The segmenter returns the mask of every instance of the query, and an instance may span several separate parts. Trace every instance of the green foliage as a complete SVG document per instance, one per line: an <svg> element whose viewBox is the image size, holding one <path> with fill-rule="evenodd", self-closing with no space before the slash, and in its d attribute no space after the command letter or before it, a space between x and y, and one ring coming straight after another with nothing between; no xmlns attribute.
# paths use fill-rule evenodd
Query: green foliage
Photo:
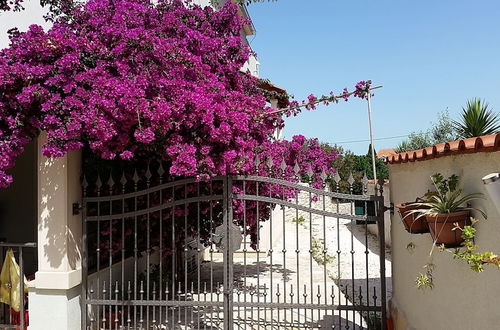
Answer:
<svg viewBox="0 0 500 330"><path fill-rule="evenodd" d="M434 214L441 214L469 210L474 210L479 212L485 218L488 216L480 209L463 205L471 201L479 199L484 199L483 194L479 193L466 194L462 195L462 189L458 188L459 176L453 175L446 179L439 173L436 173L430 176L436 191L428 192L425 196L426 201L413 203L415 205L420 207L420 208L409 211L407 215L418 213L418 217Z"/></svg>
<svg viewBox="0 0 500 330"><path fill-rule="evenodd" d="M462 112L460 120L456 121L451 119L447 110L439 113L437 122L431 124L431 128L425 131L412 132L407 139L401 142L396 149L397 152L404 152L429 147L438 144L462 138L474 137L496 133L500 131L500 115L490 109L487 103L479 99L475 98L467 101L466 107L462 108Z"/></svg>
<svg viewBox="0 0 500 330"><path fill-rule="evenodd" d="M424 148L434 145L433 141L427 132L411 132L407 139L401 142L396 148L396 152L400 153Z"/></svg>
<svg viewBox="0 0 500 330"><path fill-rule="evenodd" d="M462 228L456 224L454 230L458 230L462 231L462 237L464 240L464 247L453 249L445 249L444 246L440 248L440 251L447 251L453 254L453 259L463 260L467 263L472 271L480 273L484 271L484 265L494 265L500 271L500 257L496 254L490 251L484 252L477 252L479 246L474 242L477 231L474 226L477 224L478 220L472 217L471 221L472 225L467 225ZM432 289L434 286L432 274L434 267L432 264L427 264L425 267L427 271L418 275L415 281L417 288L422 289Z"/></svg>
<svg viewBox="0 0 500 330"><path fill-rule="evenodd" d="M459 178L458 176L454 174L449 177L450 178L445 179L441 173L436 173L431 176L431 179L438 192L443 195L444 195L448 192L452 192L457 190L458 186Z"/></svg>
<svg viewBox="0 0 500 330"><path fill-rule="evenodd" d="M453 121L449 116L447 109L445 111L438 113L438 119L436 123L431 123L431 128L426 131L414 132L410 133L409 137L398 145L396 149L397 152L404 152L429 147L438 144L454 140L458 137L454 128Z"/></svg>
<svg viewBox="0 0 500 330"><path fill-rule="evenodd" d="M462 236L464 239L464 247L456 249L452 252L455 259L465 260L468 265L469 265L470 269L476 272L480 272L484 271L484 265L488 264L496 266L500 271L500 259L497 255L492 252L475 252L479 247L474 243L474 239L476 234L476 230L473 226L479 221L473 218L472 221L472 225L468 225L461 228L457 225L455 230L462 230Z"/></svg>
<svg viewBox="0 0 500 330"><path fill-rule="evenodd" d="M43 17L48 21L53 21L57 18L63 18L67 20L71 19L71 13L74 8L82 4L82 2L78 0L40 0L39 2L40 6L47 9L47 14ZM13 11L21 11L25 9L24 6L25 0L0 0L0 12L12 10Z"/></svg>
<svg viewBox="0 0 500 330"><path fill-rule="evenodd" d="M485 218L488 216L480 209L462 205L471 201L484 198L482 194L476 193L463 195L462 190L459 186L459 177L453 174L446 179L441 173L436 173L431 176L432 182L436 190L425 194L426 201L413 203L421 208L409 211L408 214L419 214L418 217L433 214L451 213L466 210L476 210ZM461 230L465 245L464 249L458 248L453 251L454 258L466 260L473 271L482 272L484 263L490 263L495 264L500 268L500 259L495 255L490 252L480 253L476 253L477 246L473 243L476 230L473 226L477 221L473 219L472 226L464 226L464 228L460 228L456 222L454 230ZM427 272L418 274L415 283L418 289L431 289L434 287L432 274L434 267L433 263L429 263L424 266ZM431 259L437 242L434 241L429 255ZM446 251L444 244L438 247L440 251ZM408 246L412 245L412 251L416 246L411 242Z"/></svg>
<svg viewBox="0 0 500 330"><path fill-rule="evenodd" d="M346 193L350 193L350 186L347 180L348 180L352 172L355 182L353 186L353 194L362 194L362 186L360 182L363 176L362 171L357 171L355 168L358 156L348 150L345 150L341 147L335 147L340 149L338 149L339 157L334 160L332 165L337 171L341 179L340 183L338 183L339 192ZM336 191L336 184L332 183L332 190Z"/></svg>
<svg viewBox="0 0 500 330"><path fill-rule="evenodd" d="M292 219L292 223L293 222L300 225L304 223L305 222L305 218L302 216L298 216L300 217L294 218Z"/></svg>
<svg viewBox="0 0 500 330"><path fill-rule="evenodd" d="M425 272L418 275L415 281L415 283L418 289L423 290L427 289L431 289L434 287L433 278L433 273L434 265L431 263L429 263L424 266Z"/></svg>
<svg viewBox="0 0 500 330"><path fill-rule="evenodd" d="M458 137L453 125L453 120L451 119L447 110L438 113L438 118L437 122L433 124L430 130L430 136L432 139L433 144L437 144L452 141L457 139Z"/></svg>
<svg viewBox="0 0 500 330"><path fill-rule="evenodd" d="M339 155L333 162L332 165L338 173L341 179L339 186L339 192L344 193L351 193L348 181L351 172L355 181L353 185L353 194L362 194L363 192L361 181L365 173L368 179L374 179L372 165L371 148L366 155L356 155L350 151L340 146L332 146L322 142L321 148L326 152L336 151ZM383 160L377 158L376 163L377 177L379 178L388 179L389 175L388 167ZM331 186L332 190L336 191L337 187L336 183L331 182Z"/></svg>
<svg viewBox="0 0 500 330"><path fill-rule="evenodd" d="M466 107L461 110L463 110L459 121L454 121L453 125L458 134L462 138L467 138L474 137L496 133L500 131L500 118L498 113L493 112L485 101L475 98L467 101Z"/></svg>
<svg viewBox="0 0 500 330"><path fill-rule="evenodd" d="M361 172L366 173L368 179L374 179L372 161L371 146L370 144L367 154L363 156L358 156L354 169ZM377 179L389 179L389 174L388 167L382 159L376 158L375 161L375 165L377 173ZM376 150L375 153L376 155Z"/></svg>
<svg viewBox="0 0 500 330"><path fill-rule="evenodd" d="M332 263L335 259L335 257L326 253L324 242L322 239L313 238L311 244L312 255L314 260L320 265L325 265L329 263Z"/></svg>

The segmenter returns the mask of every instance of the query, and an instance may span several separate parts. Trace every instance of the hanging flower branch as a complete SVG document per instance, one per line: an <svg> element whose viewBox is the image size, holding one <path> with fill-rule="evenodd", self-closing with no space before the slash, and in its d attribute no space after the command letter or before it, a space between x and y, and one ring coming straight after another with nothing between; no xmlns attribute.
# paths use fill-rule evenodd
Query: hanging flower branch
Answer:
<svg viewBox="0 0 500 330"><path fill-rule="evenodd" d="M288 117L292 116L296 116L300 113L302 108L305 108L307 110L316 110L317 104L322 103L327 106L332 103L337 104L341 98L346 102L352 97L363 99L367 99L369 93L374 89L380 88L381 86L371 87L371 79L366 81L361 81L356 84L354 90L350 93L347 88L344 88L341 94L335 95L333 91L330 92L329 95L323 95L319 98L312 94L309 95L307 100L304 100L300 103L296 101L291 101L288 107L283 109L278 109L271 112L272 113L280 113L284 114ZM370 94L373 96L375 94Z"/></svg>

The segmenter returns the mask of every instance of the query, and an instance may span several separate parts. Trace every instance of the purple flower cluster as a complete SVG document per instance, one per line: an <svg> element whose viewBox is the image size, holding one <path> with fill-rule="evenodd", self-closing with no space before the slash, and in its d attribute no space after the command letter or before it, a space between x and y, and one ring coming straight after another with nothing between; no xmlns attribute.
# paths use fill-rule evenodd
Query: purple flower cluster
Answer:
<svg viewBox="0 0 500 330"><path fill-rule="evenodd" d="M275 129L283 127L281 116L268 107L256 79L240 70L251 52L241 39L242 20L237 16L238 6L229 2L220 10L184 4L179 0L146 1L142 0L92 0L74 9L71 20L58 20L48 32L33 24L26 33L11 33L11 46L0 51L0 187L7 187L13 181L7 171L14 166L25 145L42 131L47 132L47 142L43 147L44 156L59 157L85 146L104 159L131 159L147 148L169 164L169 173L174 176L196 176L200 179L231 173L272 173L274 169L254 166L255 155L274 158L285 157L286 169L282 177L293 179L292 167L297 163L306 170L311 166L315 176L322 171L332 174L331 162L333 155L322 152L317 141L296 137L291 141L272 142L271 137ZM309 101L313 110L317 98L311 94Z"/></svg>
<svg viewBox="0 0 500 330"><path fill-rule="evenodd" d="M370 94L371 81L359 81L355 86L355 90L353 93L354 96L363 99L367 99L368 95L369 92Z"/></svg>

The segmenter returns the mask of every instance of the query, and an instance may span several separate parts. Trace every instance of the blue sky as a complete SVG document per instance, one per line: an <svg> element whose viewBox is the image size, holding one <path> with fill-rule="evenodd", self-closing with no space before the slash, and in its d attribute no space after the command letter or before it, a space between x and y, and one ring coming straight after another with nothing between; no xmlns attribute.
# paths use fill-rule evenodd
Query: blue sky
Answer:
<svg viewBox="0 0 500 330"><path fill-rule="evenodd" d="M373 102L375 138L382 138L402 135L429 128L439 112L448 109L452 118L457 118L467 98L482 97L496 110L500 110L500 0L440 0L400 1L396 0L350 1L324 0L279 0L275 2L257 3L249 6L249 11L257 31L257 35L249 39L261 62L260 75L285 88L300 101L312 92L318 95L334 90L339 91L344 87L351 89L358 80L371 79L385 88L375 91ZM330 143L369 139L366 102L354 100L303 114L286 121L285 138L300 134ZM366 153L369 142L342 144L356 153ZM403 138L375 142L376 149L396 146Z"/></svg>

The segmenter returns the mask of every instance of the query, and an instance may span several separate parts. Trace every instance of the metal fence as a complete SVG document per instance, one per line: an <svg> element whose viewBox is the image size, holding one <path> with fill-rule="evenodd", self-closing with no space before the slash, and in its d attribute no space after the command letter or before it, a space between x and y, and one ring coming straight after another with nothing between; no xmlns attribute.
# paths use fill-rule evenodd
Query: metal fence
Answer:
<svg viewBox="0 0 500 330"><path fill-rule="evenodd" d="M386 309L384 223L382 190L378 188L378 195L354 195L268 177L234 175L214 178L206 182L197 182L194 178L163 183L164 172L161 165L152 172L149 167L141 176L137 171L122 174L119 179L110 174L105 184L99 175L91 179L85 178L83 183L84 199L83 303L82 320L84 329L373 329L385 329ZM354 201L366 204L375 202L377 215L355 214ZM369 222L376 223L380 235L375 239L368 232ZM338 191L339 177L331 184ZM352 191L354 181L348 180ZM362 183L366 189L366 178Z"/></svg>
<svg viewBox="0 0 500 330"><path fill-rule="evenodd" d="M27 248L36 248L36 243L14 243L0 242L0 248L1 252L0 265L3 265L5 261L6 252L12 249L17 256L19 267L20 282L19 285L19 294L21 298L20 308L19 312L15 311L6 304L2 304L0 311L0 329L27 329L27 315L26 304L27 302L25 288L25 282L24 261L23 254ZM4 289L13 289L9 283L1 283Z"/></svg>

